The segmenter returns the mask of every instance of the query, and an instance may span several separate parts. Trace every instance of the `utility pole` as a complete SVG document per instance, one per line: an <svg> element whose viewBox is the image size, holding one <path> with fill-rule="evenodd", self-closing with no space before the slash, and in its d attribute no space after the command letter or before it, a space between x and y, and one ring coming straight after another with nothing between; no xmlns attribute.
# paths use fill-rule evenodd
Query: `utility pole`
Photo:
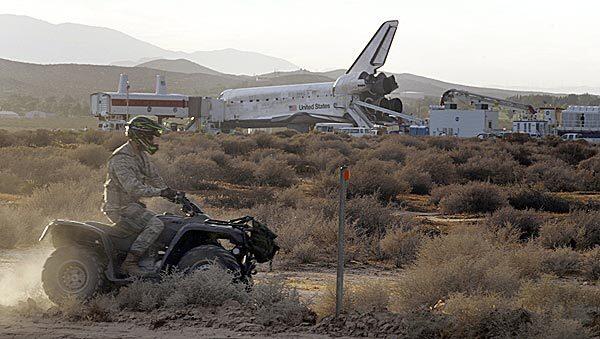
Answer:
<svg viewBox="0 0 600 339"><path fill-rule="evenodd" d="M344 243L345 213L345 204L348 181L350 177L350 173L347 166L340 166L340 184L339 207L339 218L338 241L338 259L337 268L336 291L336 307L335 312L337 318L340 314L343 307L344 285L343 281L344 275Z"/></svg>

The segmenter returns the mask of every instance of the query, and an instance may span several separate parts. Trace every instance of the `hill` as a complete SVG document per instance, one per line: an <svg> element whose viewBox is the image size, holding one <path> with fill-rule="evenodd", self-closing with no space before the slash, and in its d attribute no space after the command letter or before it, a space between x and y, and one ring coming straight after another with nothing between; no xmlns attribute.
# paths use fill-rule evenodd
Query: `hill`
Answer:
<svg viewBox="0 0 600 339"><path fill-rule="evenodd" d="M173 72L183 73L190 74L199 73L215 75L223 75L223 73L218 72L209 68L185 59L178 59L174 60L166 59L158 59L136 65L136 67L142 67L159 70Z"/></svg>
<svg viewBox="0 0 600 339"><path fill-rule="evenodd" d="M209 70L214 74L200 73L187 73L161 70L145 67L128 67L97 65L66 64L44 65L11 61L0 58L0 98L15 96L30 96L36 98L61 97L66 96L86 102L92 92L116 90L119 73L128 73L133 92L152 92L154 88L155 74L165 74L169 92L191 95L216 96L225 89L234 88L334 81L335 72L315 73L306 71L282 72L271 73L253 77L232 75L219 73L199 65L186 70ZM478 93L503 98L528 95L533 93L489 88L482 88L449 83L410 74L395 74L400 87L394 94L399 96L403 91L421 92L430 97L438 97L448 88L458 88L465 89ZM152 67L195 64L175 59L174 63L155 62L145 64Z"/></svg>
<svg viewBox="0 0 600 339"><path fill-rule="evenodd" d="M249 87L329 81L331 80L317 74L308 74L300 76L284 76L265 79L257 77L199 73L190 74L158 70L145 67L127 67L96 65L66 64L45 65L26 63L0 59L0 99L12 96L29 96L37 98L60 97L67 96L88 102L89 94L100 91L112 91L116 90L119 74L124 73L128 74L132 92L153 92L155 84L155 74L161 74L165 75L169 92L191 95L208 96L216 96L225 89L232 88Z"/></svg>
<svg viewBox="0 0 600 339"><path fill-rule="evenodd" d="M235 74L247 74L251 75L271 72L275 70L293 70L299 67L283 59L258 53L228 49L209 51L198 51L190 53L168 50L143 41L113 29L69 23L55 24L25 16L6 14L0 14L0 51L0 58L37 63L64 63L111 64L118 60L118 65L130 66L156 59L176 59L183 58L220 72Z"/></svg>

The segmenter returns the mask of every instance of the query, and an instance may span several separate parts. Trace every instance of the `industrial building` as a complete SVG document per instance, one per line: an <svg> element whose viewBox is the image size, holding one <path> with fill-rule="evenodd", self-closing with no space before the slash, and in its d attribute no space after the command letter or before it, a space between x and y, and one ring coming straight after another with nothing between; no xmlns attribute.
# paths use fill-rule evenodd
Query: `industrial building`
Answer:
<svg viewBox="0 0 600 339"><path fill-rule="evenodd" d="M549 134L550 130L549 129L549 122L544 120L514 120L512 123L512 132L517 133L524 133L529 135L533 137L543 137Z"/></svg>
<svg viewBox="0 0 600 339"><path fill-rule="evenodd" d="M484 134L491 133L498 128L498 123L499 115L498 111L491 110L487 104L480 104L476 105L475 109L470 110L458 109L456 104L450 103L443 106L433 106L430 108L429 125L429 134L433 136L440 136L475 137Z"/></svg>
<svg viewBox="0 0 600 339"><path fill-rule="evenodd" d="M558 134L560 135L568 133L580 133L586 138L600 138L600 106L569 106L566 110L562 111L561 118L561 123L557 130Z"/></svg>

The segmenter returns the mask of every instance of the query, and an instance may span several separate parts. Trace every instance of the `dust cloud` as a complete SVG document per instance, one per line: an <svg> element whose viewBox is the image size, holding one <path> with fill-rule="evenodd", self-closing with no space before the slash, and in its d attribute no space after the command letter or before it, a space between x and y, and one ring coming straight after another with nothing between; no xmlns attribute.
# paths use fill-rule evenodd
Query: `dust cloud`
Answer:
<svg viewBox="0 0 600 339"><path fill-rule="evenodd" d="M30 298L39 303L49 303L41 285L41 274L44 263L48 257L52 249L48 247L35 247L37 248L19 249L0 251L0 305L5 306L13 306Z"/></svg>

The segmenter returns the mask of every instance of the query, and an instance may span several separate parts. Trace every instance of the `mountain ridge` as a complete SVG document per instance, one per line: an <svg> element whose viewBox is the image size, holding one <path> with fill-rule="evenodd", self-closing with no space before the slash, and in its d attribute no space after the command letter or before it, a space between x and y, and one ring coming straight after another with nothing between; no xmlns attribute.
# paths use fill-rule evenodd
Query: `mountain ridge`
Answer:
<svg viewBox="0 0 600 339"><path fill-rule="evenodd" d="M6 43L0 44L0 58L36 63L53 64L59 63L102 64L107 65L117 61L137 64L143 62L161 58L174 59L184 58L223 73L252 75L265 73L275 70L292 70L300 67L284 59L255 52L237 50L232 48L209 51L197 51L190 53L165 49L111 28L71 23L54 24L28 16L9 14L0 14L0 40L5 42L16 41L20 43Z"/></svg>
<svg viewBox="0 0 600 339"><path fill-rule="evenodd" d="M85 100L92 92L111 91L116 89L120 72L128 74L132 87L132 91L153 92L155 75L160 74L165 75L169 92L189 95L216 96L222 91L229 88L255 87L301 83L335 81L330 72L320 73L303 70L291 72L281 72L266 74L259 76L239 76L228 74L184 73L145 67L131 67L83 64L55 64L45 65L0 59L0 98L12 95L28 95L34 97L62 96L67 95ZM532 94L537 92L482 88L444 82L407 73L394 74L400 88L392 94L399 97L404 92L420 92L429 97L438 97L446 90L450 88L466 89L480 94L506 98L511 96Z"/></svg>

